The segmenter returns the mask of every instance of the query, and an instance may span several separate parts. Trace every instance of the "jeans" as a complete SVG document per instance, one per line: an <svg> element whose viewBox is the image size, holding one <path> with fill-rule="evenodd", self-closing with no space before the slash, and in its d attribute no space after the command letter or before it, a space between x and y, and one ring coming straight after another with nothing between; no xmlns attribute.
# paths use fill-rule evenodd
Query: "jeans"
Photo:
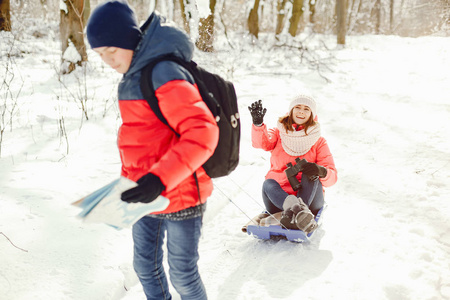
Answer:
<svg viewBox="0 0 450 300"><path fill-rule="evenodd" d="M308 178L308 176L302 175L301 180L301 187L297 193L297 197L300 197L303 201L309 208L315 216L324 205L324 198L322 185L319 179L313 181ZM272 179L268 179L264 181L262 194L264 203L267 211L272 214L283 210L283 205L284 201L289 194L282 189L279 183Z"/></svg>
<svg viewBox="0 0 450 300"><path fill-rule="evenodd" d="M180 221L174 221L146 216L139 220L132 228L132 232L134 244L134 259L133 263L134 267L148 300L153 299L161 300L165 299L168 300L172 299L163 265L163 244L165 233L167 231L167 244L169 271L170 279L173 286L180 295L182 300L200 300L207 299L206 292L198 270L197 262L199 258L198 249L198 245L201 232L202 218L198 217Z"/></svg>

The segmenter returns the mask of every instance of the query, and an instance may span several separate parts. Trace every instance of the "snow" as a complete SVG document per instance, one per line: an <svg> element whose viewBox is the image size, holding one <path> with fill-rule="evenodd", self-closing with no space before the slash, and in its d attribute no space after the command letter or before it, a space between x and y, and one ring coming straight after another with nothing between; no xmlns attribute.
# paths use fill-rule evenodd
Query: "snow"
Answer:
<svg viewBox="0 0 450 300"><path fill-rule="evenodd" d="M200 18L207 18L211 13L211 11L209 7L209 1L203 0L196 0L196 6L198 10L198 14Z"/></svg>
<svg viewBox="0 0 450 300"><path fill-rule="evenodd" d="M63 1L65 0L60 0L59 5L60 3L60 10L64 11L66 15L67 13L68 15L68 11L67 4Z"/></svg>
<svg viewBox="0 0 450 300"><path fill-rule="evenodd" d="M63 59L66 61L74 63L80 62L82 58L81 57L72 41L69 41L69 44L63 55Z"/></svg>
<svg viewBox="0 0 450 300"><path fill-rule="evenodd" d="M334 36L300 37L294 41L285 40L285 47L275 47L272 39L262 34L254 46L246 35L216 42L217 53L196 53L196 61L234 82L239 99L242 125L241 156L240 165L229 177L215 180L215 190L208 203L200 246L200 271L210 299L389 299L450 299L450 123L450 54L450 38L438 37L403 38L392 36L348 36L346 47L336 47ZM120 76L107 68L90 49L87 68L58 78L59 44L50 40L27 37L13 45L26 51L10 51L14 56L4 56L5 44L1 45L1 64L16 74L9 87L13 93L5 99L4 89L0 95L0 112L6 112L0 162L0 299L116 299L131 300L145 298L132 269L132 243L129 229L117 230L102 224L86 224L76 218L78 209L69 204L118 177L121 166L115 142L120 121L116 103L116 86ZM246 106L261 98L268 111L264 121L273 128L277 117L285 113L291 97L304 90L312 92L318 100L319 120L336 162L339 178L336 185L326 189L327 209L324 214L324 222L309 243L299 244L281 240L261 241L241 232L241 226L262 210L261 186L269 166L269 154L251 147L250 136L251 119ZM16 101L18 105L10 125L7 108ZM85 95L89 100L84 103L90 120L84 120L80 108ZM301 42L310 50L302 56L295 49ZM174 290L174 299L180 299Z"/></svg>

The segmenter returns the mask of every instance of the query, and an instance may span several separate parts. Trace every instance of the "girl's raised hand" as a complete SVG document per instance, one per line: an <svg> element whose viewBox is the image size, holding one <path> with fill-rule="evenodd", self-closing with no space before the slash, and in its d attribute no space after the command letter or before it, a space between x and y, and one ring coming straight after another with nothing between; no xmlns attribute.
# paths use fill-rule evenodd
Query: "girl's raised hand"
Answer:
<svg viewBox="0 0 450 300"><path fill-rule="evenodd" d="M258 100L251 104L248 108L251 114L252 118L253 124L257 126L261 126L263 123L263 118L267 111L267 109L262 107L262 100Z"/></svg>

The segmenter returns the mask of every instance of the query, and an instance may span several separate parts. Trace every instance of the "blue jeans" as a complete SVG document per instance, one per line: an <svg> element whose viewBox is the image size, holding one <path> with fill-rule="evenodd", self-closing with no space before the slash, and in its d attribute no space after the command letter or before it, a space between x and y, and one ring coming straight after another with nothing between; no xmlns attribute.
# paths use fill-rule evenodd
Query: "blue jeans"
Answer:
<svg viewBox="0 0 450 300"><path fill-rule="evenodd" d="M198 217L186 220L178 221L174 221L146 216L139 220L132 228L132 232L134 243L134 259L133 264L136 272L145 292L147 299L168 300L172 299L163 265L163 250L162 250L165 233L167 231L167 244L169 271L170 279L173 286L180 295L182 300L200 300L207 299L206 292L198 270L197 262L199 258L198 249L198 245L201 232L202 218Z"/></svg>
<svg viewBox="0 0 450 300"><path fill-rule="evenodd" d="M324 205L324 198L322 185L319 179L312 181L306 176L302 175L301 180L301 187L297 193L297 197L300 197L303 201L310 209L315 216ZM283 205L284 201L289 194L283 190L278 182L272 179L268 179L264 181L262 194L264 203L267 211L272 214L283 210Z"/></svg>

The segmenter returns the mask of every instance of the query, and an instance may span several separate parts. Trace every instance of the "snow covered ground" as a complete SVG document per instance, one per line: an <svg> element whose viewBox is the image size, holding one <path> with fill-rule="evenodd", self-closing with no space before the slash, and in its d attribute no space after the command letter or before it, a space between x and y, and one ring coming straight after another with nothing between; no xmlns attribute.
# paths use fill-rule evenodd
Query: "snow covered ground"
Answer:
<svg viewBox="0 0 450 300"><path fill-rule="evenodd" d="M335 37L319 36L305 42L309 50L302 63L297 48L305 36L282 47L274 47L271 38L262 36L254 46L244 37L231 40L232 49L226 40L217 42L217 52L213 54L197 53L197 60L207 68L220 73L234 82L239 98L242 124L241 163L232 176L214 181L216 188L209 202L200 247L200 269L210 300L250 299L382 299L397 300L450 299L450 38L436 37L404 38L389 36L349 36L345 48L335 47ZM0 162L0 299L72 299L76 300L95 299L127 300L144 299L141 287L132 271L132 243L129 229L118 231L103 224L83 224L75 217L78 212L70 203L119 176L120 164L115 139L120 120L114 99L119 75L104 67L92 51L86 73L80 70L58 80L59 44L45 38L24 37L11 47L6 46L7 36L2 35L1 76L15 74L9 86L17 105L11 125L7 117ZM246 106L260 98L268 109L265 121L272 128L277 118L285 113L291 96L306 89L314 93L319 103L319 120L336 162L339 174L338 184L326 190L327 209L324 215L324 223L309 243L299 244L286 241L261 241L241 232L241 226L262 210L261 185L268 168L269 154L251 147L250 136L251 119ZM86 105L89 120L82 121L79 100L88 94ZM305 61L318 59L319 72ZM4 107L4 88L1 95L0 111Z"/></svg>

